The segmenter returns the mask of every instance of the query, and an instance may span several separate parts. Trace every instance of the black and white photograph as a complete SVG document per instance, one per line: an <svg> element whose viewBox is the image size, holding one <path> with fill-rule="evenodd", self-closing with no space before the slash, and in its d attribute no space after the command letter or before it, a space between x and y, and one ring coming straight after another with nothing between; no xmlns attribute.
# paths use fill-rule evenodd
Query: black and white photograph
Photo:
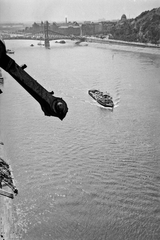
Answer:
<svg viewBox="0 0 160 240"><path fill-rule="evenodd" d="M0 240L160 240L160 235L160 0L0 0Z"/></svg>

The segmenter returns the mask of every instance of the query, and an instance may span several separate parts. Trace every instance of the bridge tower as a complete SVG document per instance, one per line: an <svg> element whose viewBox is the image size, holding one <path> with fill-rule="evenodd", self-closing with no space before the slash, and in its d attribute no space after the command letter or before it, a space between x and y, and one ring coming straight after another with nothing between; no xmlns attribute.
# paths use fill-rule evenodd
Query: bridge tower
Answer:
<svg viewBox="0 0 160 240"><path fill-rule="evenodd" d="M49 49L50 48L49 37L48 35L49 25L48 21L45 21L44 26L45 42L45 47Z"/></svg>
<svg viewBox="0 0 160 240"><path fill-rule="evenodd" d="M80 35L82 38L83 34L82 29L82 25L80 25Z"/></svg>

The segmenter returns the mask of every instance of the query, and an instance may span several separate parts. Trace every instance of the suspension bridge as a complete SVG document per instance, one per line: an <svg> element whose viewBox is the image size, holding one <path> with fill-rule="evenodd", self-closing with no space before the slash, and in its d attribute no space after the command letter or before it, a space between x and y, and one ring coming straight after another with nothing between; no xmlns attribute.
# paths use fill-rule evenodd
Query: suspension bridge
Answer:
<svg viewBox="0 0 160 240"><path fill-rule="evenodd" d="M74 34L70 35L68 33L68 35L58 32L54 31L50 29L49 28L49 24L47 20L44 24L44 27L42 31L36 31L34 35L38 38L42 40L44 40L44 44L46 48L50 48L50 42L51 40L66 39L77 40L77 44L78 43L85 41L85 37L83 37L81 36L83 34L80 34L80 36L78 36L72 35Z"/></svg>

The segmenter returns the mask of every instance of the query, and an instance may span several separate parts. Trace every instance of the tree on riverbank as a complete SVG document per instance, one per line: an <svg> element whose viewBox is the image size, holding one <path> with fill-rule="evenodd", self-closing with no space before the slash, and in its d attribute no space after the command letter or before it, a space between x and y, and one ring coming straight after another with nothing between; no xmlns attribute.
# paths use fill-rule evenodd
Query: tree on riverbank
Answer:
<svg viewBox="0 0 160 240"><path fill-rule="evenodd" d="M136 41L146 43L153 43L155 44L160 43L160 8L156 8L149 11L142 12L139 16L134 19L127 19L123 14L121 20L119 21L110 28L110 32L112 35L114 39L128 41Z"/></svg>

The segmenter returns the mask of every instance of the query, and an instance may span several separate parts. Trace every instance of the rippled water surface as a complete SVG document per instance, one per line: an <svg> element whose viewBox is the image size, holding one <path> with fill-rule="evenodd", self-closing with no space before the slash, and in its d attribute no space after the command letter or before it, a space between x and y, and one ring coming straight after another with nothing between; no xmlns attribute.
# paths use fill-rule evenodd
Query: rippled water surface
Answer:
<svg viewBox="0 0 160 240"><path fill-rule="evenodd" d="M3 93L0 97L0 115L1 131L8 157L11 162L19 191L19 195L14 199L15 220L19 237L25 240L140 240L158 240L160 236L160 52L156 50L122 47L113 47L108 45L92 44L77 46L71 40L62 45L52 42L50 51L37 45L37 41L6 41L7 48L15 49L15 54L10 56L20 65L24 63L28 66L26 71L49 91L54 90L56 96L60 96L67 102L69 111L65 119L61 121L57 118L45 117L39 105L13 78L3 71L4 83L2 87ZM115 102L115 107L113 111L107 110L98 106L86 92L93 87L105 91L109 91ZM35 47L29 47L32 42Z"/></svg>

